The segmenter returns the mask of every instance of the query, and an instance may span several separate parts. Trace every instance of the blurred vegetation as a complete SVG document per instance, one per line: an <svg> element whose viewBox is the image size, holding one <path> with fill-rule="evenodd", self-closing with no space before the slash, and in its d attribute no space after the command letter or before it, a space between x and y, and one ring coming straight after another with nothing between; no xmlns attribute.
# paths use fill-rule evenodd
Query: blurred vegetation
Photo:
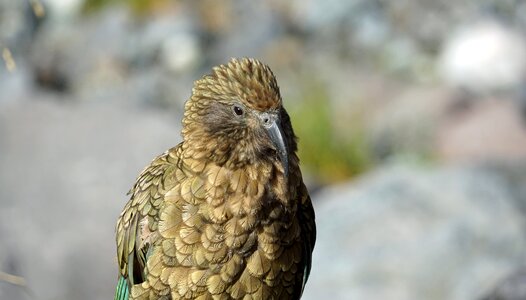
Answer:
<svg viewBox="0 0 526 300"><path fill-rule="evenodd" d="M345 139L338 136L335 129L335 123L332 117L331 106L327 89L321 82L306 82L298 100L288 103L296 103L295 107L286 107L290 114L295 132L298 137L299 157L304 170L323 184L341 181L362 173L372 166L372 158L369 153L363 123L359 117L346 120L348 125Z"/></svg>
<svg viewBox="0 0 526 300"><path fill-rule="evenodd" d="M144 14L153 11L158 10L170 4L174 0L84 0L84 5L83 10L88 13L96 11L102 8L107 5L114 4L124 4L132 8L135 13L140 14Z"/></svg>

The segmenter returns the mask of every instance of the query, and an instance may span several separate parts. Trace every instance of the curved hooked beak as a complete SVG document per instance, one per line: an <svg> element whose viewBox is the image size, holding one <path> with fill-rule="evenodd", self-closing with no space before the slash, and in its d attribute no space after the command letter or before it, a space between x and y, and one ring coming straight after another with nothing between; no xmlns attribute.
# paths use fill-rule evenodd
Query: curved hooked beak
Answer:
<svg viewBox="0 0 526 300"><path fill-rule="evenodd" d="M287 177L289 168L288 163L288 154L286 146L284 142L282 131L279 125L279 118L270 116L268 114L264 113L261 117L263 121L263 125L267 131L268 134L278 153L281 163L283 167L285 176Z"/></svg>

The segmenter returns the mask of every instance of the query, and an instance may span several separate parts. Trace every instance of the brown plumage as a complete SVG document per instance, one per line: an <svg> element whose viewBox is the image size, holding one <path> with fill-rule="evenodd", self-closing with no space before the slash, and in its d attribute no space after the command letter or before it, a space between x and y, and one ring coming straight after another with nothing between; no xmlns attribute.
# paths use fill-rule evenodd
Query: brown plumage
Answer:
<svg viewBox="0 0 526 300"><path fill-rule="evenodd" d="M183 142L156 158L140 175L131 192L131 199L126 205L117 222L117 253L120 270L120 282L126 282L129 289L118 286L116 299L139 299L299 299L310 270L312 252L315 240L314 211L299 168L295 138L288 115L283 107L278 85L269 67L254 59L233 59L228 64L215 67L212 73L195 82L190 99L186 102L182 133Z"/></svg>

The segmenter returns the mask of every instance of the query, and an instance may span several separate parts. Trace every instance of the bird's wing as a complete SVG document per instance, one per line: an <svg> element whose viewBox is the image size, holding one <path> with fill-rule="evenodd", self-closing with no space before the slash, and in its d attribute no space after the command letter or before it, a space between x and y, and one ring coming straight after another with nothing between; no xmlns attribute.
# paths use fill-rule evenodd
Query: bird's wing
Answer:
<svg viewBox="0 0 526 300"><path fill-rule="evenodd" d="M302 183L299 190L299 194L300 204L298 212L298 216L301 228L301 236L303 243L303 249L304 267L302 289L302 293L304 288L310 274L312 262L312 252L314 248L316 238L315 215L311 200L305 185Z"/></svg>
<svg viewBox="0 0 526 300"><path fill-rule="evenodd" d="M117 251L117 257L120 269L121 276L127 279L127 283L132 285L144 281L145 275L143 272L148 256L148 252L152 245L158 238L157 230L159 218L159 212L164 202L164 194L175 185L177 180L175 174L178 167L179 155L180 151L178 146L155 158L149 166L142 171L133 187L129 193L131 197L122 212L117 222L116 229Z"/></svg>

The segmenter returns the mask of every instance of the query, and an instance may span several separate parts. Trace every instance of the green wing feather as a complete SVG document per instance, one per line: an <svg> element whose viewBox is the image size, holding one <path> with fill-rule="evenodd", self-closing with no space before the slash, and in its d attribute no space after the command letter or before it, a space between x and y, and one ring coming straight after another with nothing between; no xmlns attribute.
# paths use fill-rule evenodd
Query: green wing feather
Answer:
<svg viewBox="0 0 526 300"><path fill-rule="evenodd" d="M163 204L162 197L163 191L171 189L176 184L174 174L179 155L179 145L154 159L150 165L144 169L139 176L131 191L131 197L120 216L116 226L117 238L117 257L119 264L120 275L117 286L114 300L128 300L131 292L131 286L142 282L145 278L144 269L151 252L150 243L155 239L148 235L156 230L158 219L158 211ZM144 224L139 224L143 221L148 221Z"/></svg>
<svg viewBox="0 0 526 300"><path fill-rule="evenodd" d="M129 298L129 287L126 279L122 276L120 276L118 282L115 294L114 300L128 300Z"/></svg>

